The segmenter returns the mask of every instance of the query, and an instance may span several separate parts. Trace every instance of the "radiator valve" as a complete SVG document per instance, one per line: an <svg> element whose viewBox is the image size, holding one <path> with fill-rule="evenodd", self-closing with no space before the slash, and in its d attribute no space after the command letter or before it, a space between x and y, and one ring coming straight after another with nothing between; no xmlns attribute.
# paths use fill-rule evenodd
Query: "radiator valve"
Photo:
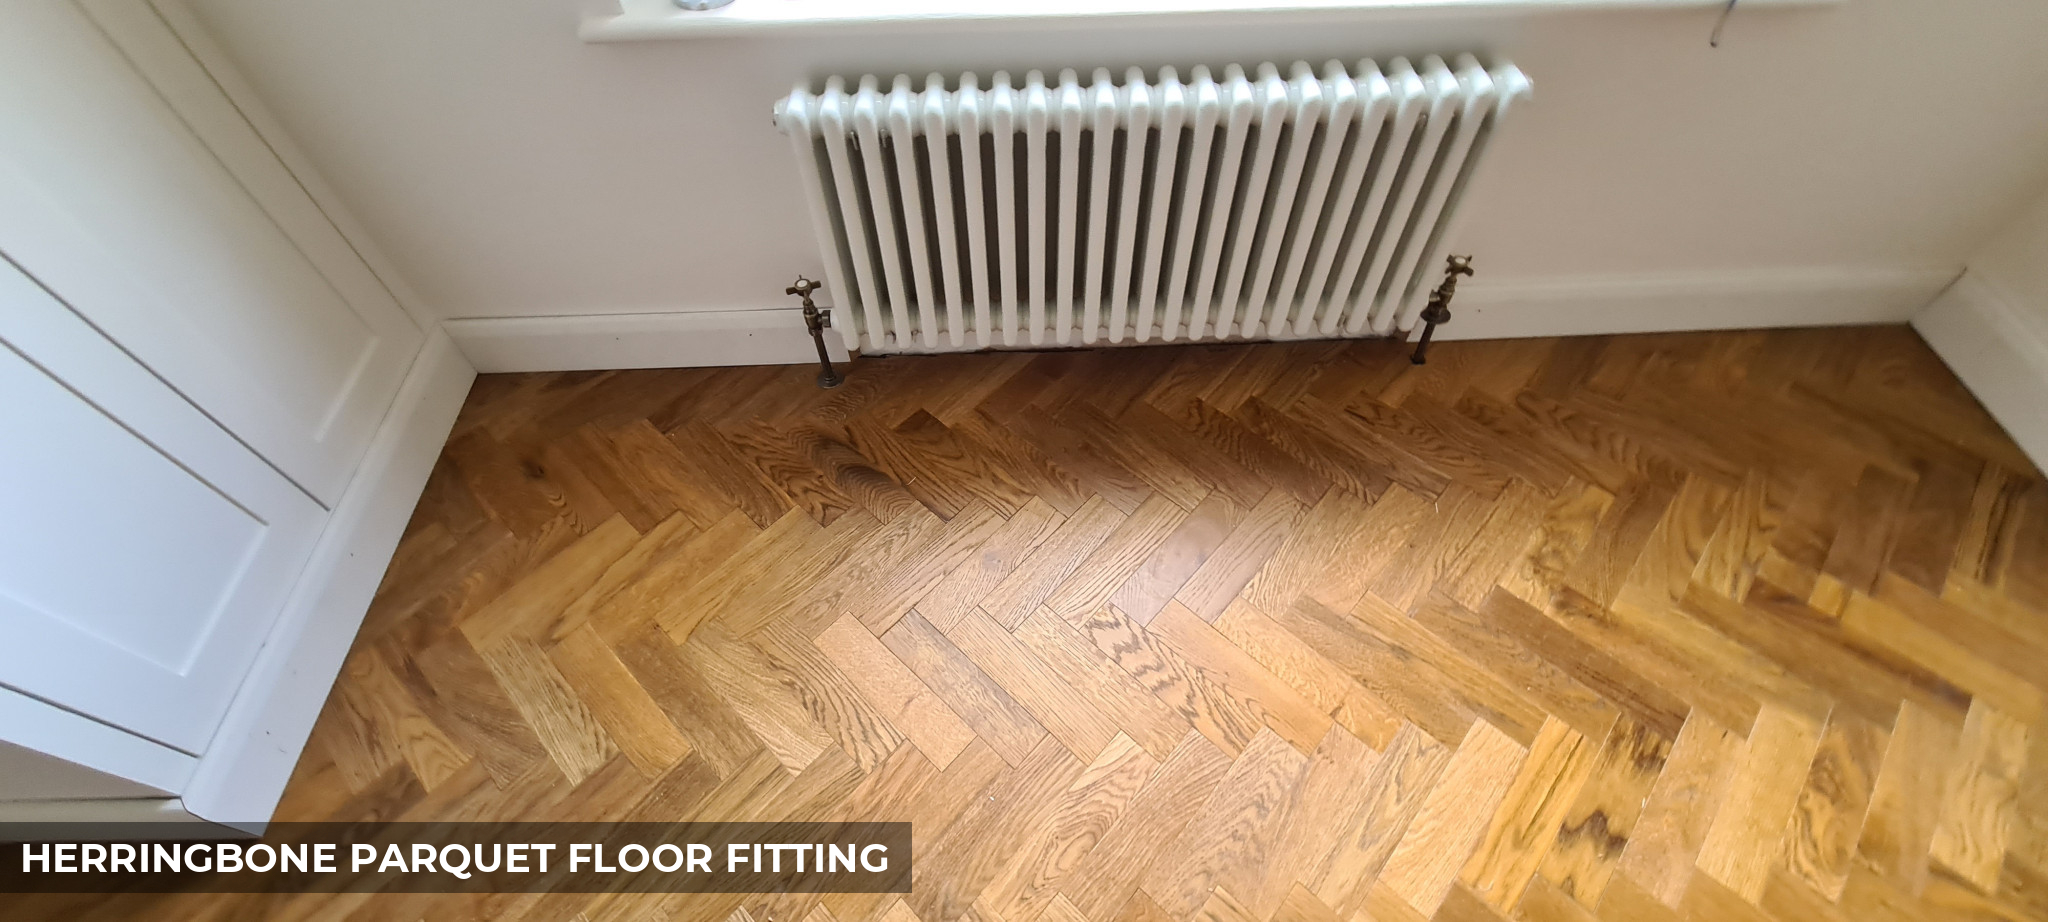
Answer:
<svg viewBox="0 0 2048 922"><path fill-rule="evenodd" d="M1459 276L1470 276L1474 274L1471 264L1471 256L1448 256L1444 282L1431 292L1426 306L1419 316L1426 324L1411 360L1412 364L1421 365L1426 363L1426 352L1437 325L1448 322L1451 318L1449 306L1454 295Z"/></svg>
<svg viewBox="0 0 2048 922"><path fill-rule="evenodd" d="M832 366L822 332L831 323L829 311L818 309L811 294L824 285L800 276L793 284L785 290L787 294L799 296L802 302L803 317L808 331L812 337L822 369L817 379L818 386L827 389L834 388L843 383L844 377Z"/></svg>

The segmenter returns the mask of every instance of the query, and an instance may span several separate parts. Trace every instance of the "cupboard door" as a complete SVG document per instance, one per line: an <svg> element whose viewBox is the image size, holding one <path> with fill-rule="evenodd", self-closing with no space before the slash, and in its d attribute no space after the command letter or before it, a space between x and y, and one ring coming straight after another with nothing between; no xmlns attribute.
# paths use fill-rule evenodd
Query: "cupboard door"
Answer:
<svg viewBox="0 0 2048 922"><path fill-rule="evenodd" d="M12 8L0 37L0 249L107 336L321 502L334 506L420 342L419 330L350 252L234 109L153 17L121 22L136 64L73 3L32 3ZM136 69L139 62L175 86L180 112ZM147 3L122 4L126 16L155 17ZM204 142L187 122L208 127Z"/></svg>
<svg viewBox="0 0 2048 922"><path fill-rule="evenodd" d="M298 576L326 515L315 502L7 262L0 262L0 638L0 684L191 754L203 751Z"/></svg>
<svg viewBox="0 0 2048 922"><path fill-rule="evenodd" d="M160 798L180 795L198 763L192 756L0 687L0 818L8 803L55 800Z"/></svg>

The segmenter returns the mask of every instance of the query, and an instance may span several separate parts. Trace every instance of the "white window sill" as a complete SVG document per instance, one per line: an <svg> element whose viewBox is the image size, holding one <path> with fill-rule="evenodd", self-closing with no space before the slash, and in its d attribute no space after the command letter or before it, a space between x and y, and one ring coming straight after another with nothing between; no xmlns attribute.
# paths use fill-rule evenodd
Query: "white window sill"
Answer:
<svg viewBox="0 0 2048 922"><path fill-rule="evenodd" d="M1124 23L1156 25L1164 18L1210 23L1269 21L1276 16L1311 18L1380 12L1458 12L1523 13L1596 9L1684 9L1721 6L1726 0L974 0L738 0L714 11L682 11L670 0L617 0L617 10L588 14L579 30L584 41L599 42L672 39L780 32L827 31L839 34L857 30L899 32L923 29L964 29L999 28L1022 23L1097 27ZM1844 2L1839 0L1741 0L1744 7L1816 6Z"/></svg>

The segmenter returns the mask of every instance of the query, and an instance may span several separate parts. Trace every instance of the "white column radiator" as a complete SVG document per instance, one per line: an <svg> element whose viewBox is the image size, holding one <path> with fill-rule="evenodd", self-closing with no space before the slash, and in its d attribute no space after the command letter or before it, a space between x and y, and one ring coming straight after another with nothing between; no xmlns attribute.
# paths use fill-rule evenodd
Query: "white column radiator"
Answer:
<svg viewBox="0 0 2048 922"><path fill-rule="evenodd" d="M1170 67L1151 80L1132 67L1120 85L1102 68L1084 85L1070 69L1050 85L1034 70L1017 86L1001 71L984 88L972 72L951 81L933 73L920 92L902 75L886 90L870 75L851 90L836 76L818 94L801 85L777 105L776 125L792 139L839 319L866 353L936 352L1133 342L1389 335L1409 330L1439 270L1440 250L1463 190L1500 118L1531 84L1511 63L1488 69L1466 54L1453 70L1440 59L1326 64L1321 75L1297 62L1285 79L1270 62L1250 76L1233 64L1219 80L1198 66L1184 83Z"/></svg>

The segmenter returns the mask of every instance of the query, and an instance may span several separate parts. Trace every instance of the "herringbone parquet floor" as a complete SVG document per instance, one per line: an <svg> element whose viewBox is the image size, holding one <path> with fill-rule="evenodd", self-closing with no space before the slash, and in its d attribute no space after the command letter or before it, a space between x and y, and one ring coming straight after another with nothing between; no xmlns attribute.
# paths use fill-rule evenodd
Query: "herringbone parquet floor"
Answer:
<svg viewBox="0 0 2048 922"><path fill-rule="evenodd" d="M1387 922L1402 920L1859 920L2048 917L2048 485L1909 330L1879 328L1443 344L1420 370L1388 343L1315 343L861 360L841 390L820 392L803 366L504 376L479 380L281 807L280 819L902 819L916 824L918 877L911 896L340 895L131 899L104 908L117 917L966 922Z"/></svg>

